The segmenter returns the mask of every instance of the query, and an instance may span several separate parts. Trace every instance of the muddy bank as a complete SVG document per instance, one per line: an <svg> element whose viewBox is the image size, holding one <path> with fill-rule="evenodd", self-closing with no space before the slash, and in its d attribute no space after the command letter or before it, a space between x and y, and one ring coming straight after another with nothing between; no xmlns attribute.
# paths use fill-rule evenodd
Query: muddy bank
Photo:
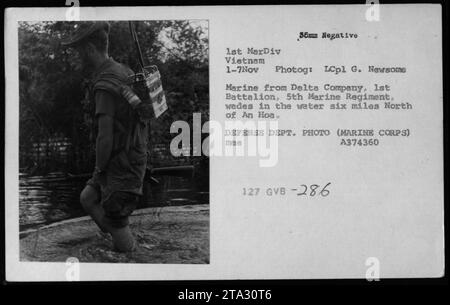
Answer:
<svg viewBox="0 0 450 305"><path fill-rule="evenodd" d="M209 205L199 205L172 206L157 208L149 208L135 211L130 218L130 223L137 242L137 249L131 253L119 253L112 250L112 243L109 235L101 233L93 222L87 217L78 218L54 224L35 230L20 232L20 260L25 261L64 262L69 257L76 257L80 262L137 263L143 263L202 264L209 263Z"/></svg>

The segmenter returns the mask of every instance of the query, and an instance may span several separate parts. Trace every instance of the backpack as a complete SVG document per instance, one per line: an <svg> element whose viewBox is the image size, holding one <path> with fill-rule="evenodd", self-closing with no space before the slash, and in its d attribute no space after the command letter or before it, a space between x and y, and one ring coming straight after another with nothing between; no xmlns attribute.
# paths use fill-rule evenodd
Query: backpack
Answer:
<svg viewBox="0 0 450 305"><path fill-rule="evenodd" d="M168 109L159 71L156 66L145 67L141 73L133 73L130 69L128 74L118 73L114 71L106 71L98 75L94 81L94 91L97 89L104 89L114 92L126 100L130 105L140 122L147 124L152 118L157 118Z"/></svg>
<svg viewBox="0 0 450 305"><path fill-rule="evenodd" d="M153 118L157 118L168 109L164 92L161 80L161 76L156 66L151 66L143 69L143 71L130 76L128 79L127 84L121 87L121 94L129 103L136 112L139 118L143 122L147 122Z"/></svg>

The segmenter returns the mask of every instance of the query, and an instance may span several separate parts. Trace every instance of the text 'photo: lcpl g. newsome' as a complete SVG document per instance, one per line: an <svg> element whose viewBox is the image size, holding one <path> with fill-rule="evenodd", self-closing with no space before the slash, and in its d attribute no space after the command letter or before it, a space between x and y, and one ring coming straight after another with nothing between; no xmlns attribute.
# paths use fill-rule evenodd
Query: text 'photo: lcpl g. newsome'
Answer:
<svg viewBox="0 0 450 305"><path fill-rule="evenodd" d="M73 258L80 262L202 264L209 264L209 156L197 153L189 142L173 143L180 135L171 127L174 122L182 122L191 129L196 120L209 121L209 38L207 20L159 20L146 21L19 22L19 65L20 117L19 123L20 179L19 213L20 217L20 259L24 261L63 262Z"/></svg>

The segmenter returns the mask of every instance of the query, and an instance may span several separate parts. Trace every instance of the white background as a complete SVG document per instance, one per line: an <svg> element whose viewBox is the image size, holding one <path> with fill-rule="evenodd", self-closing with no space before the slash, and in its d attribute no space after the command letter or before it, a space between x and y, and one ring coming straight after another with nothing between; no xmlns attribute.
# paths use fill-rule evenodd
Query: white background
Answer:
<svg viewBox="0 0 450 305"><path fill-rule="evenodd" d="M225 83L248 84L330 83L371 85L375 82L392 84L396 100L409 101L414 107L412 111L378 112L296 111L284 112L278 126L299 131L303 128L410 128L412 134L410 138L383 139L381 146L368 148L351 148L339 146L336 138L279 138L279 163L273 168L260 168L257 158L231 157L211 157L210 182L211 191L210 246L210 265L193 265L81 264L80 280L213 279L337 278L364 278L366 273L366 258L375 257L380 260L380 277L442 277L444 262L443 229L442 65L441 42L441 7L437 5L381 5L380 22L367 22L365 18L366 6L328 6L103 8L82 8L81 20L99 20L208 19L210 36L210 100L211 120L224 122ZM41 263L19 262L18 215L18 102L17 20L65 20L66 9L45 8L41 9L11 9L6 12L5 44L6 48L6 132L5 136L6 262L7 281L64 280L67 268L64 263ZM233 48L262 47L282 48L282 55L272 60L260 74L249 76L226 75L225 51L227 47ZM331 193L327 198L267 197L242 197L242 187L293 187L303 184L322 184L332 182ZM397 66L407 66L407 73L400 75L364 74L334 77L320 72L322 65ZM360 38L353 40L296 40L299 31L320 32L356 32ZM312 66L317 73L306 76L274 74L269 69L274 63L286 65Z"/></svg>

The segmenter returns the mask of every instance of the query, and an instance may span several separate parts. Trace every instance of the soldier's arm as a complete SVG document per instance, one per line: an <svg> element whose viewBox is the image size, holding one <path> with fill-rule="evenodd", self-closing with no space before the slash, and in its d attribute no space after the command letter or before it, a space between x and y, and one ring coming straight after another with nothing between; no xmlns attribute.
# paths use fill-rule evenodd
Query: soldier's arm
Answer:
<svg viewBox="0 0 450 305"><path fill-rule="evenodd" d="M114 100L112 95L105 91L99 90L95 94L96 108L96 114L98 121L98 134L96 142L96 167L101 170L105 169L109 161L113 147L113 136L114 132L113 128L114 116Z"/></svg>

